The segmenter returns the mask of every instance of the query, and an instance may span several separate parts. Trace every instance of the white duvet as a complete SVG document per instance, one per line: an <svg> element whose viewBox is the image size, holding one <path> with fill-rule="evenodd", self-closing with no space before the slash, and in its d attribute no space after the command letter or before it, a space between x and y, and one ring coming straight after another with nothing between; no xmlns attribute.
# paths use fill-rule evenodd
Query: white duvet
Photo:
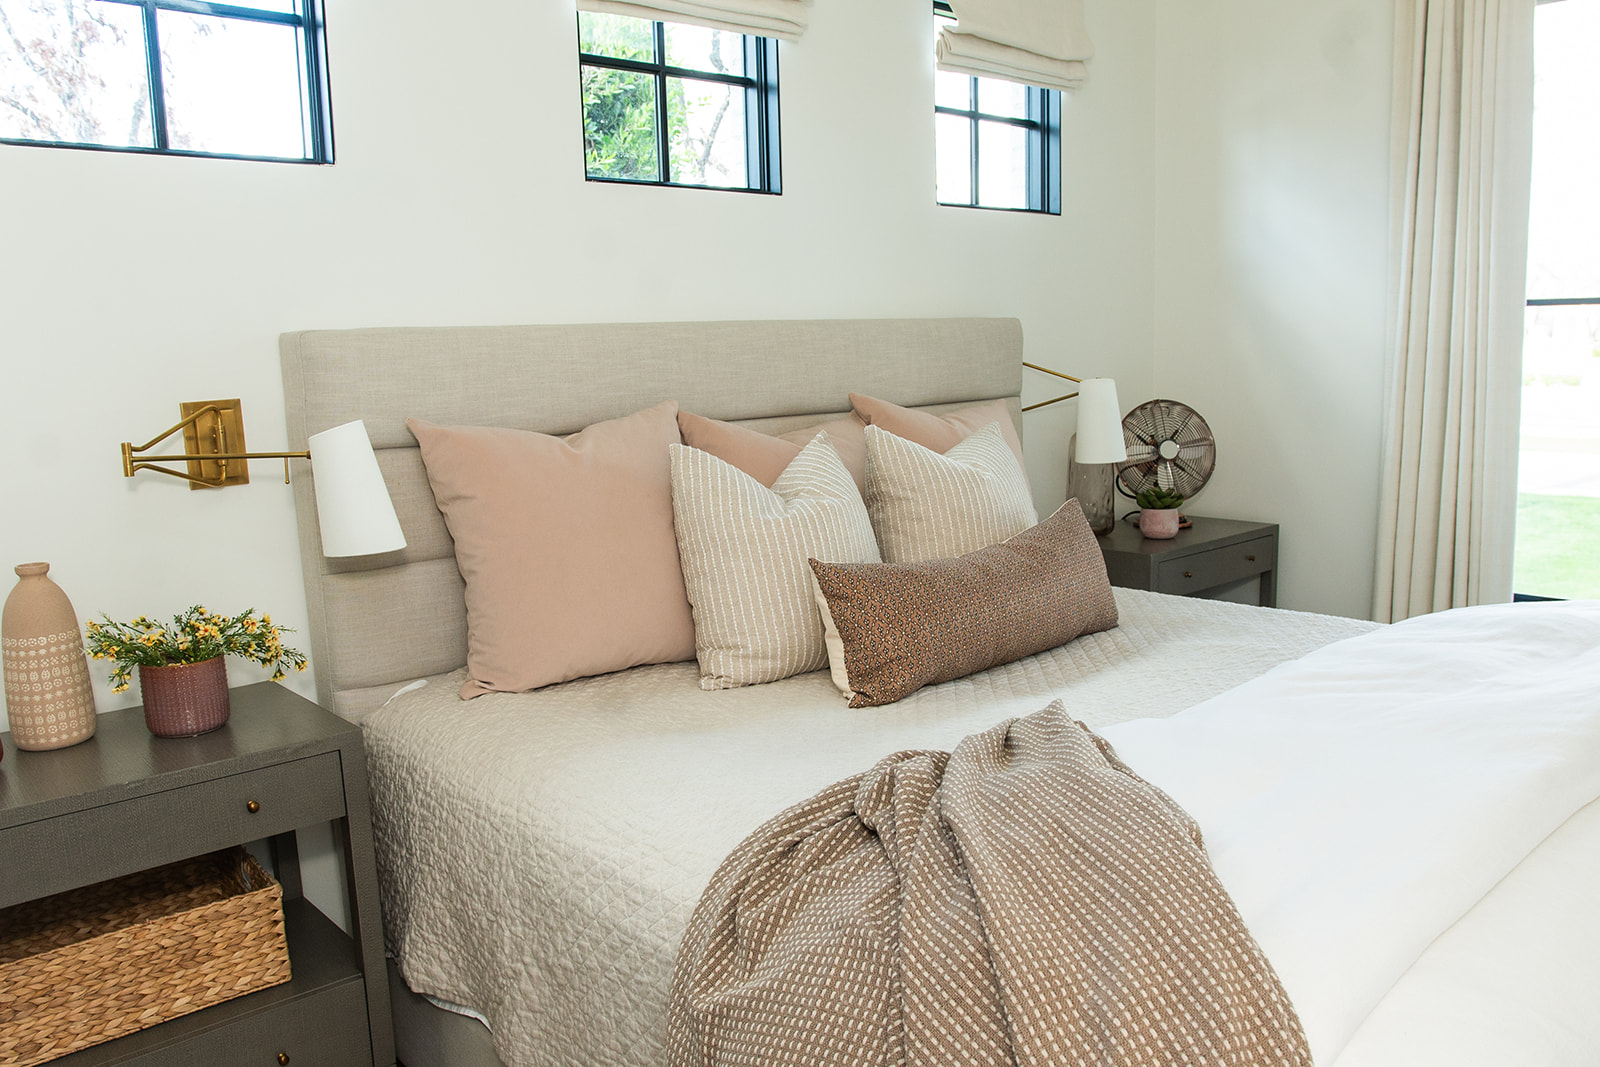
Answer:
<svg viewBox="0 0 1600 1067"><path fill-rule="evenodd" d="M488 1017L500 1055L510 1065L645 1065L659 1062L662 1023L676 946L701 890L722 856L769 815L899 748L949 747L962 736L1062 696L1073 714L1099 729L1134 716L1167 716L1335 640L1372 631L1371 624L1117 590L1122 626L1042 655L921 693L888 708L850 711L822 673L742 690L701 693L692 664L644 668L516 696L457 701L452 677L399 697L366 724L390 945L411 987L467 1006ZM1220 769L1264 745L1276 775L1267 798L1300 790L1312 814L1372 809L1355 794L1375 788L1398 807L1393 854L1404 862L1413 816L1448 807L1379 777L1361 781L1332 746L1255 741L1246 722L1275 701L1265 698L1255 711L1220 712L1221 701L1169 722L1171 743L1140 738L1146 727L1109 732L1134 767L1169 790L1199 818L1223 880L1281 973L1321 1051L1330 1056L1408 962L1512 865L1515 845L1500 850L1466 885L1406 920L1415 946L1350 938L1350 925L1391 918L1346 907L1324 936L1317 920L1277 910L1286 871L1311 902L1340 902L1340 885L1374 891L1409 882L1398 874L1339 882L1340 864L1368 835L1281 850L1282 860L1236 870L1246 826L1270 827L1278 804L1249 801L1230 787L1245 778ZM1504 1007L1510 975L1534 998L1520 1014L1524 1034L1562 1006L1561 990L1593 988L1595 954L1573 956L1572 945L1597 936L1592 896L1559 908L1567 876L1595 868L1600 819L1579 817L1553 838L1442 939L1472 959L1501 957L1484 981L1446 996L1430 948L1352 1041L1339 1067L1462 1062L1439 1058L1442 1006L1469 1003L1474 1048L1490 1046L1496 1033L1480 1004ZM1587 1058L1549 1058L1536 1048L1520 1063L1600 1063L1600 1019L1581 1019L1549 1041L1550 1050L1587 1049ZM1506 919L1523 913L1494 903L1509 893L1559 905L1537 918L1573 928L1567 938ZM1554 966L1518 971L1506 948L1545 938ZM1447 882L1479 829L1453 839L1426 877ZM1574 787L1538 817L1556 820L1542 832L1512 815L1532 849L1584 787ZM1417 721L1410 749L1442 720ZM1362 695L1356 715L1376 717L1378 704ZM1217 811L1241 817L1237 837ZM1170 781L1160 761L1188 769Z"/></svg>
<svg viewBox="0 0 1600 1067"><path fill-rule="evenodd" d="M1485 607L1427 616L1327 647L1169 719L1126 722L1102 731L1128 764L1162 787L1201 824L1214 867L1295 1003L1318 1063L1331 1063L1376 1004L1428 946L1577 811L1600 795L1600 602Z"/></svg>

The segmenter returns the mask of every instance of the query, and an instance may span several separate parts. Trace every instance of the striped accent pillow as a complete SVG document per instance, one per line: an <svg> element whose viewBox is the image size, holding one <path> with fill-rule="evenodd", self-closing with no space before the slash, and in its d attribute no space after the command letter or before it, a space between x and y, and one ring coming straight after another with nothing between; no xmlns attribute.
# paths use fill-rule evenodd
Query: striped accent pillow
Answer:
<svg viewBox="0 0 1600 1067"><path fill-rule="evenodd" d="M673 509L683 575L692 609L702 689L717 689L769 682L828 666L822 626L813 598L808 557L851 562L876 562L880 558L872 527L854 480L824 434L805 446L769 489L754 478L706 452L678 444L670 445Z"/></svg>
<svg viewBox="0 0 1600 1067"><path fill-rule="evenodd" d="M987 424L942 455L870 424L866 429L866 507L885 562L904 563L959 556L1000 542L1039 522L1026 476L996 423Z"/></svg>

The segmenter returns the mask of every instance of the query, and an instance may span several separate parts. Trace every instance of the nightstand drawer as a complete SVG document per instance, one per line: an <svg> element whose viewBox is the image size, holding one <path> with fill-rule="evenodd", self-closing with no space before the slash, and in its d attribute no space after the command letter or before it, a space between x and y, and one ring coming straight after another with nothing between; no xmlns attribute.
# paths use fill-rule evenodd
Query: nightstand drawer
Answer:
<svg viewBox="0 0 1600 1067"><path fill-rule="evenodd" d="M0 869L9 872L0 889L1 907L214 850L341 818L345 811L339 754L330 752L13 827L0 833ZM49 864L28 863L29 857L50 856Z"/></svg>
<svg viewBox="0 0 1600 1067"><path fill-rule="evenodd" d="M1273 552L1274 538L1267 537L1249 540L1176 559L1161 562L1158 567L1156 592L1185 595L1268 572L1274 565Z"/></svg>
<svg viewBox="0 0 1600 1067"><path fill-rule="evenodd" d="M232 1021L228 1024L175 1042L170 1040L117 1062L124 1067L278 1067L280 1053L289 1067L343 1067L372 1062L368 1035L364 983L358 978ZM95 1048L62 1061L68 1067L93 1064ZM141 1032L136 1038L150 1043L164 1035L159 1028ZM126 1052L130 1043L126 1038L121 1046L99 1046L99 1050Z"/></svg>

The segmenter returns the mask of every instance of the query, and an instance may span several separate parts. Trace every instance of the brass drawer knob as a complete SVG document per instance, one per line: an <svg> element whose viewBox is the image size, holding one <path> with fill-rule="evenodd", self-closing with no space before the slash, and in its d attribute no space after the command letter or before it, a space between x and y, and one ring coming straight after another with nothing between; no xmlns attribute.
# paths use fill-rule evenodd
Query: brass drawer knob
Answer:
<svg viewBox="0 0 1600 1067"><path fill-rule="evenodd" d="M1246 556L1247 561L1253 562L1256 560L1256 556L1253 554Z"/></svg>
<svg viewBox="0 0 1600 1067"><path fill-rule="evenodd" d="M279 1052L276 1057L277 1063L281 1065L287 1065L290 1061L289 1055L285 1052Z"/></svg>
<svg viewBox="0 0 1600 1067"><path fill-rule="evenodd" d="M258 801L252 799L247 801L246 806L248 812L252 814L258 813L260 809L260 805ZM288 1059L284 1058L279 1061L285 1064Z"/></svg>
<svg viewBox="0 0 1600 1067"><path fill-rule="evenodd" d="M1190 571L1185 571L1183 576L1186 578L1192 578L1194 574Z"/></svg>

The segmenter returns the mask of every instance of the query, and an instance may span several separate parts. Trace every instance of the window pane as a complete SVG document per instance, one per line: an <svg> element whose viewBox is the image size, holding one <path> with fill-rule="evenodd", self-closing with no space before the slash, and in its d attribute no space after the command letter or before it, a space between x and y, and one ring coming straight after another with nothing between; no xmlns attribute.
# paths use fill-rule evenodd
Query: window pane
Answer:
<svg viewBox="0 0 1600 1067"><path fill-rule="evenodd" d="M296 27L161 10L158 15L169 145L180 150L286 158L305 158L309 155L306 135L301 33Z"/></svg>
<svg viewBox="0 0 1600 1067"><path fill-rule="evenodd" d="M986 207L1026 208L1028 204L1027 131L1007 124L979 122L979 204Z"/></svg>
<svg viewBox="0 0 1600 1067"><path fill-rule="evenodd" d="M0 0L0 137L128 147L154 147L142 16L139 8L90 0Z"/></svg>
<svg viewBox="0 0 1600 1067"><path fill-rule="evenodd" d="M590 177L654 181L660 180L656 125L656 82L653 76L641 73L586 66L582 68L586 173Z"/></svg>
<svg viewBox="0 0 1600 1067"><path fill-rule="evenodd" d="M936 197L941 204L971 204L971 146L970 141L971 121L958 116L938 114L936 118L936 168L937 172Z"/></svg>
<svg viewBox="0 0 1600 1067"><path fill-rule="evenodd" d="M579 12L580 51L591 54L649 62L655 62L653 21L612 14Z"/></svg>
<svg viewBox="0 0 1600 1067"><path fill-rule="evenodd" d="M970 76L944 71L937 71L935 83L935 105L970 111L972 107L971 92L971 84L973 80Z"/></svg>
<svg viewBox="0 0 1600 1067"><path fill-rule="evenodd" d="M664 30L667 65L703 71L740 76L745 75L744 52L744 36L738 33L670 23L664 23Z"/></svg>
<svg viewBox="0 0 1600 1067"><path fill-rule="evenodd" d="M727 187L744 187L748 185L745 137L745 90L720 83L673 78L668 80L669 105L668 109L671 168L671 180L678 183Z"/></svg>
<svg viewBox="0 0 1600 1067"><path fill-rule="evenodd" d="M1588 1L1539 5L1535 21L1536 48L1532 202L1528 286L1528 297L1600 297L1600 209L1600 137L1596 137L1596 116L1600 114L1600 63L1594 62L1595 42L1600 40L1600 3Z"/></svg>
<svg viewBox="0 0 1600 1067"><path fill-rule="evenodd" d="M1026 87L1017 83L991 78L978 78L979 110L988 114L1020 118L1028 118L1027 99L1028 92Z"/></svg>
<svg viewBox="0 0 1600 1067"><path fill-rule="evenodd" d="M1516 592L1566 598L1600 598L1600 489L1600 306L1547 306L1526 308L1523 360L1522 422L1514 581Z"/></svg>

